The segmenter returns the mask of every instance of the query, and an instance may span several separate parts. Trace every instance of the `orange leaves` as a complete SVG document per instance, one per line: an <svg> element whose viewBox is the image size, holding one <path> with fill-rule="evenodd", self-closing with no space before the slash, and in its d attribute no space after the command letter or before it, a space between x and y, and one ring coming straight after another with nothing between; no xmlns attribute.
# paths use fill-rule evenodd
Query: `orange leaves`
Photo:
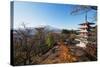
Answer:
<svg viewBox="0 0 100 67"><path fill-rule="evenodd" d="M60 46L59 50L60 48L59 57L60 58L62 62L73 62L77 60L77 58L70 53L70 51L69 47L63 44L63 42L61 42Z"/></svg>

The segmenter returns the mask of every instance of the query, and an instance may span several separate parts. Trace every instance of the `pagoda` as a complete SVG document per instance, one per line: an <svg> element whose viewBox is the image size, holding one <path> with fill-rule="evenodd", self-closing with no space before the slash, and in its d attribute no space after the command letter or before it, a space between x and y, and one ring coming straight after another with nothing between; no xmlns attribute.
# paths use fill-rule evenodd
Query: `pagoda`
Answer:
<svg viewBox="0 0 100 67"><path fill-rule="evenodd" d="M78 25L80 25L79 37L81 37L79 39L80 43L76 45L82 47L86 47L86 45L87 45L89 41L88 42L88 38L92 36L92 32L93 26L92 25L96 24L94 23L88 22L87 19L87 14L86 12L85 18L85 22Z"/></svg>
<svg viewBox="0 0 100 67"><path fill-rule="evenodd" d="M80 30L79 32L81 37L84 38L89 38L89 36L92 36L92 29L93 29L92 25L94 25L94 23L88 22L87 19L87 14L86 12L85 21L85 22L78 25L81 25Z"/></svg>

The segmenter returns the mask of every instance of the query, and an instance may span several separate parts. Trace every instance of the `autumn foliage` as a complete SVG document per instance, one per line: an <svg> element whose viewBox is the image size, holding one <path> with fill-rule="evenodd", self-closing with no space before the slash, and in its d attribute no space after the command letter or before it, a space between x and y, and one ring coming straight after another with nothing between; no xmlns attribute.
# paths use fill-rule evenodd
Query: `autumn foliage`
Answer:
<svg viewBox="0 0 100 67"><path fill-rule="evenodd" d="M67 46L62 42L61 42L60 46L59 50L60 48L59 57L60 58L62 62L73 62L77 60L77 57L72 55L68 46Z"/></svg>

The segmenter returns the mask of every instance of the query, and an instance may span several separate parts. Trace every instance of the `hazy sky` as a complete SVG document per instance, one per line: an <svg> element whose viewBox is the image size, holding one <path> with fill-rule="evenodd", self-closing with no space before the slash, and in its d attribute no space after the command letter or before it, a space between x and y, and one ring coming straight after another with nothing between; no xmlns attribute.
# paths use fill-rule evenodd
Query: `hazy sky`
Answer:
<svg viewBox="0 0 100 67"><path fill-rule="evenodd" d="M74 16L70 14L71 11L73 6L75 6L75 5L59 4L41 3L27 2L23 2L19 1L18 3L18 1L16 2L15 0L14 5L14 29L21 27L22 23L25 23L27 27L36 27L42 25L49 25L53 27L63 29L63 28L66 29L78 29L79 25L77 25L81 23L84 22L84 18L85 14L78 15ZM88 17L91 17L89 16L93 15L93 13L92 11L88 13ZM89 21L93 20L89 18L88 18Z"/></svg>

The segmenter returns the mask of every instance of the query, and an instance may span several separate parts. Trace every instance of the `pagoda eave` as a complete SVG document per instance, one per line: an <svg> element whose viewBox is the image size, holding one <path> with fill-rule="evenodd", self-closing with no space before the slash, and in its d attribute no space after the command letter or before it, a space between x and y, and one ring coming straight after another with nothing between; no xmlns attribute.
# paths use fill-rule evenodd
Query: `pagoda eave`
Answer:
<svg viewBox="0 0 100 67"><path fill-rule="evenodd" d="M87 24L92 25L96 23L85 22L87 23L82 23L78 25L83 25Z"/></svg>
<svg viewBox="0 0 100 67"><path fill-rule="evenodd" d="M83 27L79 28L80 29L88 29L88 26L87 28ZM89 29L93 29L93 27L89 27Z"/></svg>

